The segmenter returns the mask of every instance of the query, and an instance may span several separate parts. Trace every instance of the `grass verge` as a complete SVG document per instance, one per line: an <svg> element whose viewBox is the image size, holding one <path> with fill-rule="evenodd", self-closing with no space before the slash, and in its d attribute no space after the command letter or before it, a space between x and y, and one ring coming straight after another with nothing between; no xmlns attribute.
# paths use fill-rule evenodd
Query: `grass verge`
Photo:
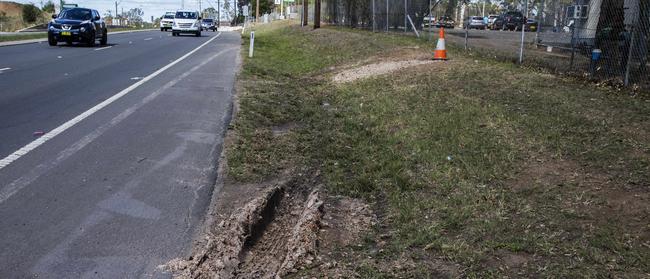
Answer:
<svg viewBox="0 0 650 279"><path fill-rule="evenodd" d="M281 23L260 27L256 30L255 59L246 58L238 81L240 110L234 124L235 142L227 148L229 178L242 182L263 181L296 169L310 169L321 173L323 181L331 193L363 198L372 204L380 221L365 242L353 247L340 247L340 261L350 263L355 276L372 278L401 276L421 278L434 277L647 277L650 273L650 103L645 95L634 96L464 53L452 46L450 62L421 65L344 84L334 84L330 77L342 69L375 62L428 57L432 46L408 37L334 28L312 30Z"/></svg>

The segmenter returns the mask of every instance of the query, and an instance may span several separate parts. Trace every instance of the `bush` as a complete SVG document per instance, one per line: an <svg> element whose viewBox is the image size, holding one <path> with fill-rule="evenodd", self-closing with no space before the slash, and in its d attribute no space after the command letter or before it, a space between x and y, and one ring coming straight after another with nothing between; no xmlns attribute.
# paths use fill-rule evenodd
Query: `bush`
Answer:
<svg viewBox="0 0 650 279"><path fill-rule="evenodd" d="M32 23L36 22L39 18L41 14L41 10L34 5L32 4L25 4L27 5L23 5L22 12L22 17L24 22L28 23Z"/></svg>

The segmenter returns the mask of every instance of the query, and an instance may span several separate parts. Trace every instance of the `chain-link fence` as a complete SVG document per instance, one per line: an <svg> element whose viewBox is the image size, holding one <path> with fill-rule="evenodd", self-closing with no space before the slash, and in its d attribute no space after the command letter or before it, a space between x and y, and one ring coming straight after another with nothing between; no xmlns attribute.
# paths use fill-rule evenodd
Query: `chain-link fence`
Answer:
<svg viewBox="0 0 650 279"><path fill-rule="evenodd" d="M650 90L650 78L648 70L648 63L650 36L650 0L444 0L321 0L321 22L335 25L366 29L378 32L400 32L419 36L424 39L436 39L439 27L446 27L447 41L469 49L516 62L545 67L557 73L577 75L629 85L637 85ZM313 22L314 0L308 3L309 21ZM301 4L308 0L297 0L296 9L302 18L303 10Z"/></svg>

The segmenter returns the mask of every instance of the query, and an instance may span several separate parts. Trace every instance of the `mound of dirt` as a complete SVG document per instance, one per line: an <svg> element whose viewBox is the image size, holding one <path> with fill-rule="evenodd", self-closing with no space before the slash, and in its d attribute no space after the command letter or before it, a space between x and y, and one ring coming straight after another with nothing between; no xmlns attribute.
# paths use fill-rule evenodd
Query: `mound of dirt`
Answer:
<svg viewBox="0 0 650 279"><path fill-rule="evenodd" d="M389 61L376 63L363 66L342 71L334 76L332 80L336 83L345 83L374 76L386 74L406 68L416 66L427 64L436 63L436 61L430 60L404 60L402 61Z"/></svg>

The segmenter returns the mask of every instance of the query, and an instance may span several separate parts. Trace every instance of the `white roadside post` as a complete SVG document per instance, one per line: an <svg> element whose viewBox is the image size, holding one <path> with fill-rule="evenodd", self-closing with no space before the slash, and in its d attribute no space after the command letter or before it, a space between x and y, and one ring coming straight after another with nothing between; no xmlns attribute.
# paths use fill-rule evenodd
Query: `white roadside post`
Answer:
<svg viewBox="0 0 650 279"><path fill-rule="evenodd" d="M255 36L254 31L251 31L250 35L250 39L249 54L249 58L251 58L253 57L254 43L254 38Z"/></svg>

